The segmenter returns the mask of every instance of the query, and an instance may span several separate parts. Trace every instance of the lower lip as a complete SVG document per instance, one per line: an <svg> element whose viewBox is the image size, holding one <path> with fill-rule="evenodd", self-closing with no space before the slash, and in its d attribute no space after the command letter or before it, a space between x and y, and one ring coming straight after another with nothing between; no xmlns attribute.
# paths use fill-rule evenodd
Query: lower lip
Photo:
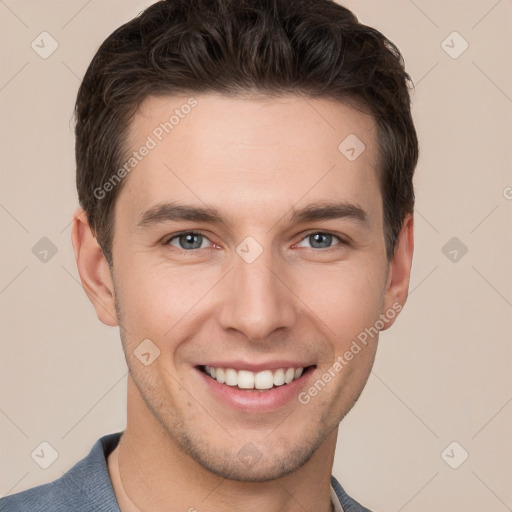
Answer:
<svg viewBox="0 0 512 512"><path fill-rule="evenodd" d="M253 390L243 390L235 386L229 386L221 383L206 374L197 367L196 369L203 381L214 396L222 402L231 407L248 412L269 412L277 410L298 397L299 393L305 386L311 375L315 371L315 367L308 367L300 377L292 382L263 391Z"/></svg>

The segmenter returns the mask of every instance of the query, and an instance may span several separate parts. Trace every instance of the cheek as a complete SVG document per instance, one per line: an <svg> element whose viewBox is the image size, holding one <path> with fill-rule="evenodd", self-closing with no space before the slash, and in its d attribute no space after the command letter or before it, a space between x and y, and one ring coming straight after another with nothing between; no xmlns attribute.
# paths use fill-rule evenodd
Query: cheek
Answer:
<svg viewBox="0 0 512 512"><path fill-rule="evenodd" d="M332 269L321 272L317 271L311 273L310 279L301 278L302 283L297 294L304 302L326 325L330 331L330 336L334 336L345 344L378 319L383 299L384 275L369 266L348 264L341 268Z"/></svg>
<svg viewBox="0 0 512 512"><path fill-rule="evenodd" d="M190 321L190 315L201 308L201 301L214 286L218 278L214 272L206 270L201 272L190 268L171 268L167 265L158 264L149 266L135 260L124 264L125 269L138 269L123 272L121 266L118 278L119 286L119 301L124 322L133 337L153 337L160 340L170 335L173 329L179 327L181 323Z"/></svg>

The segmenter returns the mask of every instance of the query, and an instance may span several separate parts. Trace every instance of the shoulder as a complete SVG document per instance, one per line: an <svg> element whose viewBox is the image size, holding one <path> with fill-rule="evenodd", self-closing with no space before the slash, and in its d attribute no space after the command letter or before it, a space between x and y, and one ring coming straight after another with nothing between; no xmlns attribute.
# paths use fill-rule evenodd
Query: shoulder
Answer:
<svg viewBox="0 0 512 512"><path fill-rule="evenodd" d="M74 491L73 480L64 476L53 482L35 487L0 499L0 512L26 512L30 511L39 512L51 512L70 510L77 506L76 510L81 511L80 502L83 501Z"/></svg>
<svg viewBox="0 0 512 512"><path fill-rule="evenodd" d="M119 508L115 499L106 463L106 456L118 443L121 433L105 435L95 443L88 455L77 463L61 477L53 482L38 486L0 499L0 512L89 512L119 512Z"/></svg>
<svg viewBox="0 0 512 512"><path fill-rule="evenodd" d="M347 494L341 485L334 476L331 476L331 484L343 508L343 512L371 512L370 510L363 506Z"/></svg>

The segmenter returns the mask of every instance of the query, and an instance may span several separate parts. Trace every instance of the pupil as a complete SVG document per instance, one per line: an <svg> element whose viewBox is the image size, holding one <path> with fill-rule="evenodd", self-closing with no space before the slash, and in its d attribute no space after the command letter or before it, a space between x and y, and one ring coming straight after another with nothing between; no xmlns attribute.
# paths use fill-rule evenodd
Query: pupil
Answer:
<svg viewBox="0 0 512 512"><path fill-rule="evenodd" d="M318 234L313 235L314 243L311 245L315 246L315 244L322 244L322 238L323 240L323 244L328 247L330 244L331 239L331 235L318 233Z"/></svg>
<svg viewBox="0 0 512 512"><path fill-rule="evenodd" d="M185 245L184 249L185 248L199 248L201 244L200 238L200 235L194 234L188 234L181 237L185 239L185 243L181 246ZM194 242L194 238L196 239L195 244Z"/></svg>

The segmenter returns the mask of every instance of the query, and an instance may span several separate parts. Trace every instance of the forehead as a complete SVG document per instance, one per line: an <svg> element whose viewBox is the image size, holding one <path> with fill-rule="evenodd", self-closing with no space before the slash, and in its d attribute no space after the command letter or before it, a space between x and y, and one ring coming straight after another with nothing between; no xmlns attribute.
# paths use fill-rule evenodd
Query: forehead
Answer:
<svg viewBox="0 0 512 512"><path fill-rule="evenodd" d="M189 96L148 97L142 104L132 120L128 142L129 148L126 158L135 159L118 200L134 214L156 203L177 199L229 208L241 215L272 211L278 214L280 207L287 208L302 202L344 199L375 209L375 200L380 198L377 174L377 136L375 123L372 117L338 101L301 97L292 95L275 98L248 96L234 98L213 94Z"/></svg>

